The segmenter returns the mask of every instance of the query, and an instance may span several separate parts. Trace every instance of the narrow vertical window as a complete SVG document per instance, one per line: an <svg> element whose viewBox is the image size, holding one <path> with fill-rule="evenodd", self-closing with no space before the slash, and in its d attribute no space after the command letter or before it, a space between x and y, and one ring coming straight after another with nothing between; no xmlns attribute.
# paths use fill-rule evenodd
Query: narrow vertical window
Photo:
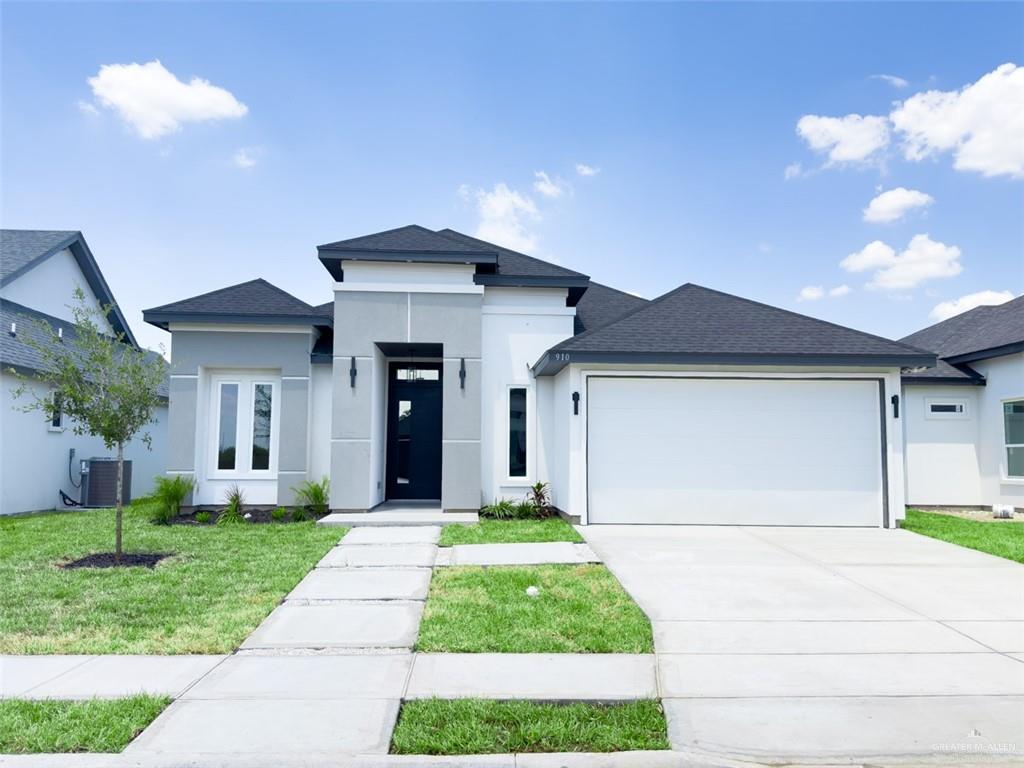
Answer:
<svg viewBox="0 0 1024 768"><path fill-rule="evenodd" d="M217 465L218 470L234 470L236 465L236 440L238 413L238 403L239 385L235 383L221 383L220 388L218 456Z"/></svg>
<svg viewBox="0 0 1024 768"><path fill-rule="evenodd" d="M1004 402L1004 434L1007 463L1007 476L1011 478L1024 478L1024 400Z"/></svg>
<svg viewBox="0 0 1024 768"><path fill-rule="evenodd" d="M270 456L273 385L264 383L254 385L253 411L252 456L251 470L268 470L270 466Z"/></svg>
<svg viewBox="0 0 1024 768"><path fill-rule="evenodd" d="M509 393L509 477L525 477L527 473L527 392L526 388L510 388Z"/></svg>
<svg viewBox="0 0 1024 768"><path fill-rule="evenodd" d="M60 430L62 427L63 414L62 407L62 395L58 392L54 392L52 397L53 409L50 421L50 428L53 430Z"/></svg>

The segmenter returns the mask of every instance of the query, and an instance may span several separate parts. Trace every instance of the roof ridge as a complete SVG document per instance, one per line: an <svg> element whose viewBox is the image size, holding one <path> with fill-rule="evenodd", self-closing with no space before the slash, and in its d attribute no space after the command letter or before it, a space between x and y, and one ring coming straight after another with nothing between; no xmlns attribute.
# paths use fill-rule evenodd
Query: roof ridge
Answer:
<svg viewBox="0 0 1024 768"><path fill-rule="evenodd" d="M294 300L302 305L312 311L314 307L261 277L257 277L249 280L216 289L200 294L175 301L170 302L144 311L157 312L166 308L186 302L212 297L222 293L240 288L244 286L251 285L259 283L284 295Z"/></svg>
<svg viewBox="0 0 1024 768"><path fill-rule="evenodd" d="M689 283L695 287L716 294L797 317L809 320L815 323L848 332L855 333L864 337L902 346L910 351L934 354L932 350L927 350L895 340L849 327L801 313L743 297L737 296L696 284Z"/></svg>

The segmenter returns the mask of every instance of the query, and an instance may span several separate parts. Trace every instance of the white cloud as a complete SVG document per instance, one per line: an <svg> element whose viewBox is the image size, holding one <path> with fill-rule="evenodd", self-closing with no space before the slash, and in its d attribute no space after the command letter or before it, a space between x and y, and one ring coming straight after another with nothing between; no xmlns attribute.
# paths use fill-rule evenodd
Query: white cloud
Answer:
<svg viewBox="0 0 1024 768"><path fill-rule="evenodd" d="M568 185L560 178L551 179L545 171L538 171L534 174L535 180L533 185L537 192L545 197L555 199L562 197L569 189Z"/></svg>
<svg viewBox="0 0 1024 768"><path fill-rule="evenodd" d="M858 114L850 114L843 117L826 117L815 115L805 115L797 122L797 132L808 144L813 151L828 154L828 164L858 163L868 161L874 153L886 147L889 142L889 126L886 118L879 116L862 116Z"/></svg>
<svg viewBox="0 0 1024 768"><path fill-rule="evenodd" d="M581 176L588 177L595 176L600 173L600 168L595 167L582 163L577 163L575 167L577 174Z"/></svg>
<svg viewBox="0 0 1024 768"><path fill-rule="evenodd" d="M1007 175L1019 177L1024 174L1024 68L1007 62L959 91L928 91L915 94L892 111L890 118L897 132L902 133L904 155L909 160L915 161L949 151L954 153L954 167L960 170L977 171L986 176Z"/></svg>
<svg viewBox="0 0 1024 768"><path fill-rule="evenodd" d="M881 80L898 89L903 89L908 87L909 83L907 80L901 77L887 74L878 74L876 75L871 75L869 79Z"/></svg>
<svg viewBox="0 0 1024 768"><path fill-rule="evenodd" d="M491 191L477 190L476 195L478 212L480 220L475 233L477 237L515 250L529 253L535 249L537 242L535 236L527 230L528 221L541 219L534 200L510 188L504 183L497 183Z"/></svg>
<svg viewBox="0 0 1024 768"><path fill-rule="evenodd" d="M263 153L262 147L242 147L235 152L232 159L236 166L243 169L247 169L255 166L258 162Z"/></svg>
<svg viewBox="0 0 1024 768"><path fill-rule="evenodd" d="M903 187L897 187L877 195L863 211L863 218L865 222L884 223L896 221L913 209L930 205L934 199L928 194L915 190L909 190Z"/></svg>
<svg viewBox="0 0 1024 768"><path fill-rule="evenodd" d="M829 290L829 296L835 298L841 297L848 294L852 291L849 286L845 284L837 286Z"/></svg>
<svg viewBox="0 0 1024 768"><path fill-rule="evenodd" d="M912 238L906 249L898 253L890 246L880 241L874 241L858 252L849 255L839 263L842 268L850 272L859 272L874 269L874 273L867 287L882 290L903 290L910 289L927 280L955 276L963 270L959 260L961 252L958 247L931 240L926 234L918 234Z"/></svg>
<svg viewBox="0 0 1024 768"><path fill-rule="evenodd" d="M884 242L877 240L871 242L859 251L848 255L840 263L840 267L849 272L860 272L890 266L894 263L896 256L895 250Z"/></svg>
<svg viewBox="0 0 1024 768"><path fill-rule="evenodd" d="M93 103L83 100L79 100L76 105L81 113L88 115L98 115L99 111Z"/></svg>
<svg viewBox="0 0 1024 768"><path fill-rule="evenodd" d="M800 292L798 296L798 301L815 301L821 299L824 295L824 288L821 286L815 286L814 285L804 287Z"/></svg>
<svg viewBox="0 0 1024 768"><path fill-rule="evenodd" d="M789 180L800 177L803 173L802 163L798 162L793 162L786 166L784 170L784 180Z"/></svg>
<svg viewBox="0 0 1024 768"><path fill-rule="evenodd" d="M89 78L88 82L96 99L103 107L114 109L142 138L153 139L180 130L182 123L207 121L243 117L249 109L227 90L195 76L186 85L156 60L143 64L119 64L103 65L96 76Z"/></svg>
<svg viewBox="0 0 1024 768"><path fill-rule="evenodd" d="M983 305L996 305L1004 303L1013 299L1015 295L1010 291L1003 291L985 290L963 296L957 299L940 303L931 310L930 317L936 320L941 321Z"/></svg>

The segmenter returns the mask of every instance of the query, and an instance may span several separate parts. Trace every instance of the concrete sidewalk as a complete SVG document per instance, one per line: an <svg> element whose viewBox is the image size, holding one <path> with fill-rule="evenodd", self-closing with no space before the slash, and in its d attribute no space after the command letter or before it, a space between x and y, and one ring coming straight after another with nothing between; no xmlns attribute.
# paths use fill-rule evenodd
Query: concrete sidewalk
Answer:
<svg viewBox="0 0 1024 768"><path fill-rule="evenodd" d="M435 566L490 565L580 564L601 561L588 545L568 542L544 542L539 543L470 544L439 548L435 562Z"/></svg>

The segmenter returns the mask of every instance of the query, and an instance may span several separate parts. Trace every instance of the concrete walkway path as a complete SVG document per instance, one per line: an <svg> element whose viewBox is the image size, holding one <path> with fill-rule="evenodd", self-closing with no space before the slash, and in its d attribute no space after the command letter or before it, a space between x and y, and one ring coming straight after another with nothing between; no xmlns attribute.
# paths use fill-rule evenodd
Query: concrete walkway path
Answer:
<svg viewBox="0 0 1024 768"><path fill-rule="evenodd" d="M440 566L485 565L581 564L601 561L588 545L568 542L546 542L542 543L473 544L445 547L438 550L435 565Z"/></svg>
<svg viewBox="0 0 1024 768"><path fill-rule="evenodd" d="M766 528L667 526L593 526L583 529L584 536L653 622L662 693L674 748L709 755L709 760L742 759L770 762L828 762L856 760L1022 757L1024 742L1024 565L900 530L819 528ZM1010 744L1017 753L999 752Z"/></svg>

